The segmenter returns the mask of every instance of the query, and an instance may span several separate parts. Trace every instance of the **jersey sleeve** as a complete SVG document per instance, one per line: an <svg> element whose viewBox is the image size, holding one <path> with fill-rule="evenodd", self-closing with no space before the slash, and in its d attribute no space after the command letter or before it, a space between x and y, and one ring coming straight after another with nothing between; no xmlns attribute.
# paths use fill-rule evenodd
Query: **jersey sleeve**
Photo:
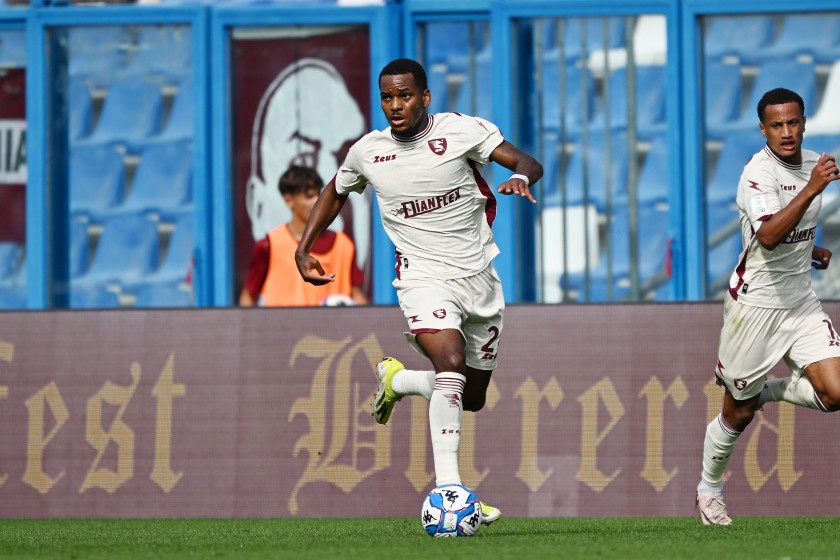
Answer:
<svg viewBox="0 0 840 560"><path fill-rule="evenodd" d="M761 224L782 208L778 192L778 182L773 174L759 167L748 166L742 175L739 185L739 195L741 199L741 206L746 214L754 230L758 230Z"/></svg>
<svg viewBox="0 0 840 560"><path fill-rule="evenodd" d="M472 121L471 133L474 135L475 143L472 149L467 154L469 158L481 164L487 164L490 160L490 156L495 149L504 141L504 137L496 125L484 119L477 117L468 117Z"/></svg>
<svg viewBox="0 0 840 560"><path fill-rule="evenodd" d="M341 195L345 195L351 192L362 192L365 188L368 182L361 170L361 165L362 161L360 144L358 141L350 148L344 162L340 167L335 178L335 185L337 193Z"/></svg>

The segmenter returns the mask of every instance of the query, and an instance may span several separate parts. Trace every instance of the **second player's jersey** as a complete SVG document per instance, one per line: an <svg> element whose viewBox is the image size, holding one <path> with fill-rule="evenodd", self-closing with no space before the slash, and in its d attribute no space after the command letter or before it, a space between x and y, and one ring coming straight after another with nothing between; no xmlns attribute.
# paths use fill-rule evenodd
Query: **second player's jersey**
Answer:
<svg viewBox="0 0 840 560"><path fill-rule="evenodd" d="M737 196L744 249L730 281L729 294L739 302L756 307L773 308L791 308L813 293L811 285L811 257L815 241L817 221L821 205L821 196L817 196L793 231L773 250L766 249L758 241L756 233L763 222L789 204L808 182L820 156L814 152L802 149L802 165L791 165L780 160L767 146L753 157L744 169L739 183Z"/></svg>
<svg viewBox="0 0 840 560"><path fill-rule="evenodd" d="M352 146L335 179L336 190L340 194L363 190L368 183L374 188L383 225L396 249L396 278L434 277L443 279L462 278L482 272L499 252L490 229L496 210L496 199L480 172L493 150L502 143L503 137L496 126L479 118L453 113L429 115L428 126L415 137L404 139L393 136L390 129L368 133Z"/></svg>

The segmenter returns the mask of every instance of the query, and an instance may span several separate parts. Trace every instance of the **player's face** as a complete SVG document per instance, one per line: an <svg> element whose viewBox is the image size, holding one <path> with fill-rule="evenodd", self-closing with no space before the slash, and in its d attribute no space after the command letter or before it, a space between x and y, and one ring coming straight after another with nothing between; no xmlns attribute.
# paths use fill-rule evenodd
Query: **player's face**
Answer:
<svg viewBox="0 0 840 560"><path fill-rule="evenodd" d="M769 105L765 108L764 117L760 123L760 127L770 149L783 161L793 164L801 164L801 149L805 127L805 118L801 111L799 104L795 102L785 103L786 104Z"/></svg>
<svg viewBox="0 0 840 560"><path fill-rule="evenodd" d="M429 104L431 99L429 90L421 91L415 83L413 75L407 74L382 76L380 80L380 94L381 106L394 134L398 136L411 137L425 127L427 120L426 108Z"/></svg>

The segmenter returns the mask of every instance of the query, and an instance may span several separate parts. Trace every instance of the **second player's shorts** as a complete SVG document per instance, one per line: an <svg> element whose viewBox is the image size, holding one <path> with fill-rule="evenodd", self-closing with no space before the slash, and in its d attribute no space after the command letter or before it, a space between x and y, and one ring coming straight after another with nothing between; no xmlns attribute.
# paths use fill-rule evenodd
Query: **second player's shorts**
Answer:
<svg viewBox="0 0 840 560"><path fill-rule="evenodd" d="M840 356L840 341L829 317L823 310L817 297L813 295L793 308L776 309L747 306L726 296L724 306L724 324L722 329L716 371L717 377L723 381L736 400L744 400L755 396L761 391L766 375L781 359L785 361L795 379L801 376L807 366L822 360Z"/></svg>
<svg viewBox="0 0 840 560"><path fill-rule="evenodd" d="M421 279L395 281L399 303L408 322L409 331L405 333L407 341L420 353L425 355L417 343L416 336L424 332L435 332L445 329L455 329L461 332L466 344L466 363L469 367L482 370L494 370L497 365L497 357L503 325L503 317L505 304L501 283L492 265L475 276L451 280Z"/></svg>

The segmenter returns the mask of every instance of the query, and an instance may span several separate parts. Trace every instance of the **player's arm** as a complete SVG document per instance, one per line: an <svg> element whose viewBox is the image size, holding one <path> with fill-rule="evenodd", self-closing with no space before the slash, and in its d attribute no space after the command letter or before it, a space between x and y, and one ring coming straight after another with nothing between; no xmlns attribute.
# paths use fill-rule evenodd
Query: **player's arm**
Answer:
<svg viewBox="0 0 840 560"><path fill-rule="evenodd" d="M295 253L295 259L299 272L304 280L316 285L323 285L334 281L334 274L326 274L319 261L310 255L312 247L317 239L339 214L347 199L347 195L340 195L336 190L334 177L320 194L311 212L297 249Z"/></svg>
<svg viewBox="0 0 840 560"><path fill-rule="evenodd" d="M529 188L543 176L543 167L539 162L507 141L503 141L499 146L494 149L490 156L491 160L513 171L515 175L521 175L528 178L527 182L519 178L512 177L501 183L497 189L500 194L517 194L527 198L533 203L537 203Z"/></svg>
<svg viewBox="0 0 840 560"><path fill-rule="evenodd" d="M815 198L833 181L838 180L838 169L833 156L823 153L813 170L806 186L793 198L789 204L763 222L756 232L756 236L761 245L768 250L773 250L782 242L799 223Z"/></svg>

